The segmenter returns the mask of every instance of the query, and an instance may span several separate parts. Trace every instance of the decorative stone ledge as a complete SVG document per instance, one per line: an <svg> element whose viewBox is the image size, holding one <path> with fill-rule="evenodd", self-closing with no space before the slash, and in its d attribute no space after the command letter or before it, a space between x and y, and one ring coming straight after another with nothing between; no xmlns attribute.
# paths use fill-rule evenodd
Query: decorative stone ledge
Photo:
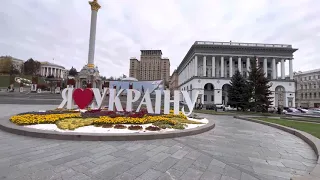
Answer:
<svg viewBox="0 0 320 180"><path fill-rule="evenodd" d="M313 149L317 156L317 163L315 167L309 174L302 176L292 177L291 180L320 180L320 139L317 138L308 133L291 128L280 125L273 123L268 122L254 119L245 117L238 116L234 116L234 118L249 121L266 125L279 129L294 135L302 139L303 140Z"/></svg>
<svg viewBox="0 0 320 180"><path fill-rule="evenodd" d="M188 136L203 133L212 129L215 127L215 123L209 120L207 124L195 128L180 130L170 131L166 132L130 133L107 133L109 134L101 133L90 133L68 132L62 132L42 130L30 128L25 127L16 125L9 121L9 117L0 119L0 129L4 131L19 135L34 137L39 138L43 138L63 140L91 141L122 141L145 140L161 139L170 138L175 138L184 136Z"/></svg>

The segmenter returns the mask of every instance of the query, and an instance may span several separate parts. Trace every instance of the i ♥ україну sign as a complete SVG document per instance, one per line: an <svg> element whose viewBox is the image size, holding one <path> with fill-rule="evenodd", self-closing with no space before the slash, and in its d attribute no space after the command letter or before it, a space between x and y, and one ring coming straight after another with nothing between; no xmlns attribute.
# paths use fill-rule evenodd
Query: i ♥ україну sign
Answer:
<svg viewBox="0 0 320 180"><path fill-rule="evenodd" d="M80 109L84 109L89 106L93 109L97 109L101 108L102 103L105 99L108 92L109 92L108 109L111 111L115 110L120 111L124 111L119 97L123 91L126 91L127 98L126 101L126 111L133 111L132 106L134 102L138 101L141 96L142 95L140 91L133 89L122 89L118 90L114 89L105 88L102 95L101 94L99 88L89 88L85 89L77 88L79 89L69 88L65 88L61 93L63 100L58 108L63 108L72 109L73 104L76 104ZM189 112L185 112L183 106L181 109L182 113L188 116L192 113L197 98L199 93L197 90L191 101L188 91L183 91L175 90L173 99L170 99L170 90L163 90L164 96L164 114L169 114L170 108L170 103L174 103L174 114L179 114L179 96L181 92L185 100L189 110ZM146 105L148 113L153 114L161 114L161 104L162 90L155 90L155 104L153 108L150 96L150 92L147 90L143 93L143 97L136 111L138 112L141 108L142 105Z"/></svg>

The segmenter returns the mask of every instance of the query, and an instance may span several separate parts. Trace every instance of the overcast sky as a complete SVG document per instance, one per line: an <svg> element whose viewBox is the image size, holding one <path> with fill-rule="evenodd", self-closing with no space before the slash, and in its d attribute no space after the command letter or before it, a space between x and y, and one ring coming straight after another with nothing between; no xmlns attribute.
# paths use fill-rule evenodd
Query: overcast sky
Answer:
<svg viewBox="0 0 320 180"><path fill-rule="evenodd" d="M171 62L171 72L178 66L194 41L224 41L290 44L299 49L294 55L294 71L320 68L320 0L209 0L98 0L102 7L98 13L95 59L95 63L99 68L101 74L107 76L119 76L123 74L128 74L130 56L139 58L141 49L161 49L164 57L169 57ZM87 61L91 10L87 0L2 0L0 8L0 55L8 55L25 60L31 57L40 61L47 61L62 65L68 69L73 66L79 71Z"/></svg>

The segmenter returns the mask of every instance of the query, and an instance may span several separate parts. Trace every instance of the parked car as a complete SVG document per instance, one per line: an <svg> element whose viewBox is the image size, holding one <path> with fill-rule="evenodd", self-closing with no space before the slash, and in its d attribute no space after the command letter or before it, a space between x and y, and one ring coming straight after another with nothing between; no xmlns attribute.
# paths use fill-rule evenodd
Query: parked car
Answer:
<svg viewBox="0 0 320 180"><path fill-rule="evenodd" d="M222 109L226 106L222 104L219 104L215 106L219 109Z"/></svg>
<svg viewBox="0 0 320 180"><path fill-rule="evenodd" d="M311 114L320 114L320 109L318 108L312 108L308 110L308 113Z"/></svg>
<svg viewBox="0 0 320 180"><path fill-rule="evenodd" d="M294 108L284 107L283 109L283 113L286 113L284 114L289 113L300 113L300 111Z"/></svg>
<svg viewBox="0 0 320 180"><path fill-rule="evenodd" d="M234 108L229 105L225 107L224 106L224 111L236 111L237 109L238 108Z"/></svg>
<svg viewBox="0 0 320 180"><path fill-rule="evenodd" d="M297 110L298 110L302 113L308 113L308 110L306 109L301 108L297 108Z"/></svg>
<svg viewBox="0 0 320 180"><path fill-rule="evenodd" d="M269 113L273 113L277 112L277 108L275 107L269 107L268 110Z"/></svg>

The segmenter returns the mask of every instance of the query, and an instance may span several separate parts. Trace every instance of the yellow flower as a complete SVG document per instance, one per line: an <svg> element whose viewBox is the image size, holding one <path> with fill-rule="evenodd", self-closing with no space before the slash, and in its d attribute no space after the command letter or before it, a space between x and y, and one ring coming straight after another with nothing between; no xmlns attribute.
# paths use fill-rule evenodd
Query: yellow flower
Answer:
<svg viewBox="0 0 320 180"><path fill-rule="evenodd" d="M10 120L12 122L19 125L23 125L38 124L52 124L59 120L70 118L81 117L80 113L71 113L69 114L47 114L43 115L35 114L30 114L16 115L11 117Z"/></svg>

